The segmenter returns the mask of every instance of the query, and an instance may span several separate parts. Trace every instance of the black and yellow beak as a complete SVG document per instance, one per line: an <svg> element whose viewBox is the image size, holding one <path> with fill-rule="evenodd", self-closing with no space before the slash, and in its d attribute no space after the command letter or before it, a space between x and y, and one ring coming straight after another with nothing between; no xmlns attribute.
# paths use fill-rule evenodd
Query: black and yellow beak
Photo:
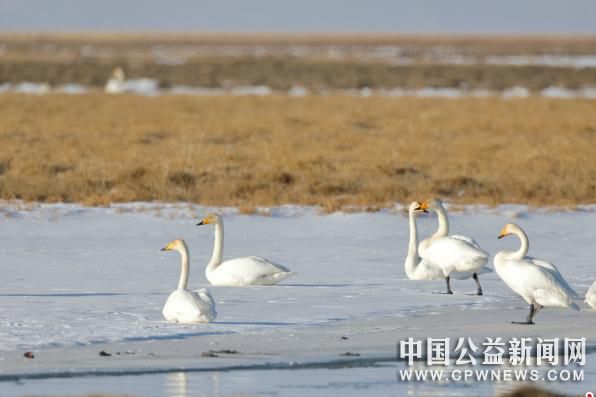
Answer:
<svg viewBox="0 0 596 397"><path fill-rule="evenodd" d="M503 228L500 232L499 236L496 238L500 239L505 237L509 234L506 229L507 228Z"/></svg>
<svg viewBox="0 0 596 397"><path fill-rule="evenodd" d="M416 209L415 207L415 211L420 212L429 213L425 207L424 209L422 205L419 205Z"/></svg>
<svg viewBox="0 0 596 397"><path fill-rule="evenodd" d="M204 220L200 221L200 222L195 225L197 226L204 225L204 223L205 225Z"/></svg>

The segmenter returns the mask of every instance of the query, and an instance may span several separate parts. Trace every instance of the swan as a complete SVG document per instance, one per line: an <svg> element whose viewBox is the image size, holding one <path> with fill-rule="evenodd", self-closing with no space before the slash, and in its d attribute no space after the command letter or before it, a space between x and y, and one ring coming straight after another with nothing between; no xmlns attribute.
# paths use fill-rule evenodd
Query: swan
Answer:
<svg viewBox="0 0 596 397"><path fill-rule="evenodd" d="M420 203L415 201L411 203L408 209L409 219L410 235L408 249L408 253L404 264L404 268L407 278L414 280L442 280L444 277L442 270L437 266L421 258L418 253L418 236L416 220L416 213L421 211L426 212L428 211L420 209Z"/></svg>
<svg viewBox="0 0 596 397"><path fill-rule="evenodd" d="M418 251L418 237L416 219L416 213L421 212L429 212L426 210L420 209L421 205L419 202L412 202L408 208L409 216L410 236L408 248L408 253L404 264L404 268L407 278L414 280L442 280L445 278L443 271L440 267L420 258ZM449 277L462 280L471 278L473 274L469 272L452 272ZM485 267L478 273L484 273L493 272L490 268Z"/></svg>
<svg viewBox="0 0 596 397"><path fill-rule="evenodd" d="M422 203L417 210L427 211L432 210L437 213L439 224L437 231L428 239L422 241L419 246L420 255L423 259L440 268L447 285L447 294L453 294L450 285L450 277L463 279L472 277L476 283L477 288L476 295L484 294L477 275L493 271L485 267L489 257L488 253L481 249L477 243L472 239L465 236L453 235L449 236L449 225L447 215L441 201L437 199L429 199Z"/></svg>
<svg viewBox="0 0 596 397"><path fill-rule="evenodd" d="M216 315L215 306L213 299L207 289L200 289L196 291L189 291L187 287L189 272L189 254L187 246L184 240L178 239L172 241L165 246L161 251L169 251L174 250L179 252L181 256L181 273L178 288L170 294L164 306L162 313L165 319L171 322L188 323L209 322L215 319Z"/></svg>
<svg viewBox="0 0 596 397"><path fill-rule="evenodd" d="M104 90L106 93L113 94L119 94L124 92L125 75L123 70L119 67L114 69L111 77L106 84Z"/></svg>
<svg viewBox="0 0 596 397"><path fill-rule="evenodd" d="M212 285L227 286L266 285L273 285L294 274L288 268L272 262L264 258L254 256L232 259L222 263L223 247L223 220L220 214L216 213L210 213L200 222L196 226L214 224L215 226L215 233L214 248L212 256L206 267L206 277Z"/></svg>
<svg viewBox="0 0 596 397"><path fill-rule="evenodd" d="M587 292L585 298L585 303L589 305L592 309L596 309L596 281L595 281Z"/></svg>
<svg viewBox="0 0 596 397"><path fill-rule="evenodd" d="M577 297L576 292L570 287L556 267L549 262L526 256L529 248L529 241L525 232L518 226L514 224L506 224L500 232L499 239L511 234L518 236L521 241L521 246L518 251L513 252L501 251L494 256L494 264L497 273L509 288L522 297L530 306L530 312L525 322L512 322L520 324L533 324L533 318L544 306L561 307L569 307L579 311L578 305L574 303L573 298Z"/></svg>

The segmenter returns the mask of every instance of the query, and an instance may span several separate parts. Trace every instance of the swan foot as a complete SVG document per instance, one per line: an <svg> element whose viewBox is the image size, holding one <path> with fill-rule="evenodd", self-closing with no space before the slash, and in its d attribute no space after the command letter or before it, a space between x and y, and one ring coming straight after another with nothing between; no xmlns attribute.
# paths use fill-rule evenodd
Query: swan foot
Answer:
<svg viewBox="0 0 596 397"><path fill-rule="evenodd" d="M513 324L534 325L533 318L535 314L543 308L541 305L536 304L536 307L534 304L530 304L530 312L525 322L512 322L512 324Z"/></svg>
<svg viewBox="0 0 596 397"><path fill-rule="evenodd" d="M528 320L526 321L520 322L516 321L512 321L511 324L530 325L535 325L535 323L534 322L530 320L529 322Z"/></svg>

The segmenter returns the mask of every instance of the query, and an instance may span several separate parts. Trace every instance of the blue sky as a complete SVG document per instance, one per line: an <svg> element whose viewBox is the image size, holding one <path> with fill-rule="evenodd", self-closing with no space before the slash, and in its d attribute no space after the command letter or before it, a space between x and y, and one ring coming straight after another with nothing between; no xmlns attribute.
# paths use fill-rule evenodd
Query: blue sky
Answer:
<svg viewBox="0 0 596 397"><path fill-rule="evenodd" d="M98 0L0 0L0 31L68 31L91 30L233 32L349 32L458 33L596 33L596 0L410 0L293 0Z"/></svg>

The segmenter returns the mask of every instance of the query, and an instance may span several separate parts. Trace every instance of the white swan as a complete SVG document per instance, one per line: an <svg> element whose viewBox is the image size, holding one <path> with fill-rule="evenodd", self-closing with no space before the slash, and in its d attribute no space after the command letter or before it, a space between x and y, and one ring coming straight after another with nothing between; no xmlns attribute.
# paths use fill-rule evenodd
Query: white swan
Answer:
<svg viewBox="0 0 596 397"><path fill-rule="evenodd" d="M428 211L420 209L421 206L419 202L412 202L408 208L409 218L410 236L408 248L408 253L404 265L405 272L408 278L414 280L440 280L444 279L443 271L438 267L421 258L418 253L418 236L416 220L416 212L422 211L426 212Z"/></svg>
<svg viewBox="0 0 596 397"><path fill-rule="evenodd" d="M450 285L450 276L465 279L471 276L476 283L477 289L476 295L482 295L483 291L478 278L478 274L490 272L491 270L485 267L489 256L486 252L482 250L474 240L468 237L456 235L449 236L449 225L447 215L441 201L437 199L429 199L422 203L417 210L427 211L432 210L437 213L439 224L437 231L428 239L422 241L419 246L420 256L425 260L441 269L447 285L447 294L453 294Z"/></svg>
<svg viewBox="0 0 596 397"><path fill-rule="evenodd" d="M419 202L412 202L409 207L409 214L410 236L408 248L408 253L404 265L405 272L408 278L414 280L442 280L445 278L443 271L440 267L420 258L418 251L418 236L416 218L416 213L421 212L429 212L420 208L421 206ZM473 277L473 273L467 272L452 272L449 277L461 280ZM492 269L485 267L478 273L480 274L492 272Z"/></svg>
<svg viewBox="0 0 596 397"><path fill-rule="evenodd" d="M186 289L187 287L189 272L189 255L186 243L182 240L178 239L167 244L161 251L167 251L174 250L179 252L181 256L181 273L178 287L174 292L170 294L164 306L162 313L165 319L171 322L188 323L209 322L215 319L216 315L215 306L213 299L207 289L200 289L196 291L190 291Z"/></svg>
<svg viewBox="0 0 596 397"><path fill-rule="evenodd" d="M125 75L123 70L119 67L114 69L111 77L106 84L104 90L106 93L113 94L119 94L124 92L125 79Z"/></svg>
<svg viewBox="0 0 596 397"><path fill-rule="evenodd" d="M585 303L589 305L592 309L596 309L596 281L595 281L587 292L585 298Z"/></svg>
<svg viewBox="0 0 596 397"><path fill-rule="evenodd" d="M576 293L567 283L556 267L548 262L526 256L529 248L529 242L526 233L518 226L514 224L508 224L503 227L498 238L502 238L513 233L521 239L521 246L519 250L514 252L501 251L494 256L494 264L497 273L509 288L521 296L530 306L530 312L525 322L513 322L523 324L534 324L532 320L535 314L545 306L562 307L569 307L579 311L578 305L574 303L573 298L577 297Z"/></svg>
<svg viewBox="0 0 596 397"><path fill-rule="evenodd" d="M212 285L229 286L264 285L273 285L290 276L295 273L285 267L270 261L264 258L254 256L232 259L222 263L223 249L223 220L220 214L214 213L210 213L200 222L196 225L200 225L215 224L215 237L213 254L206 268L206 277Z"/></svg>

